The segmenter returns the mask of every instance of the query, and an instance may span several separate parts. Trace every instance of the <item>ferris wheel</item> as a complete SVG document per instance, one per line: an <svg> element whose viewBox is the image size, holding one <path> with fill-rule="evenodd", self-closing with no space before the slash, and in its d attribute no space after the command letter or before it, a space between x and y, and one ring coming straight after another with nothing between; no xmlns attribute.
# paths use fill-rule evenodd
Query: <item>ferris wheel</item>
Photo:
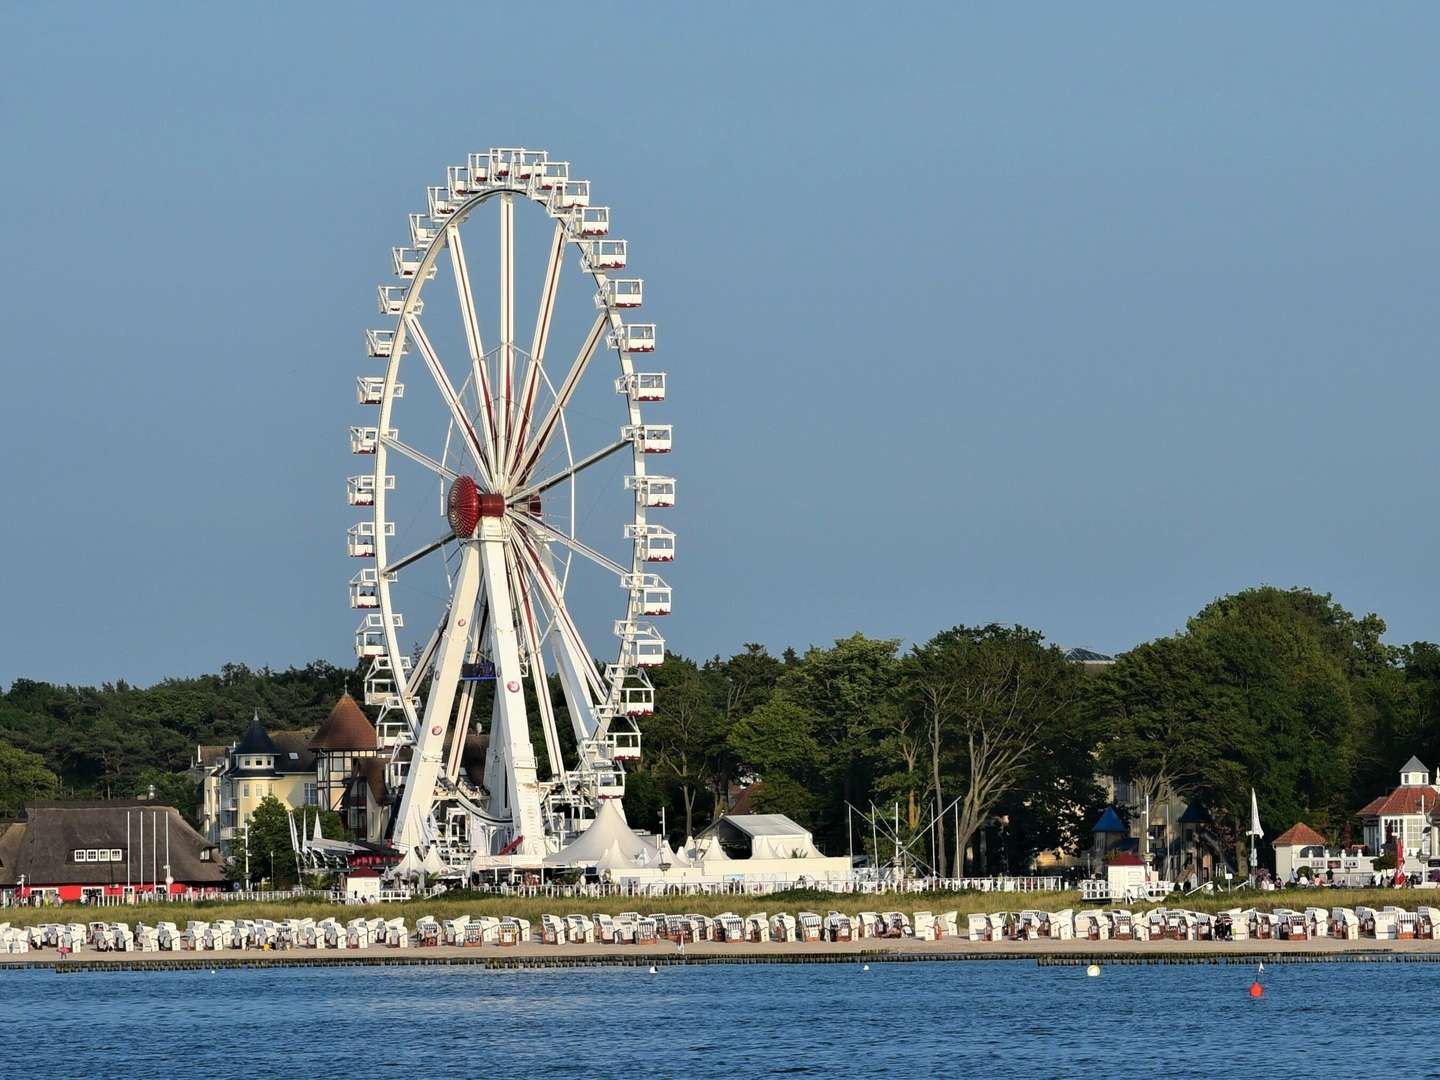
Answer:
<svg viewBox="0 0 1440 1080"><path fill-rule="evenodd" d="M374 467L348 479L347 501L366 515L349 529L347 550L362 565L350 580L350 605L363 613L355 637L357 656L368 663L365 702L381 710L377 725L391 783L404 791L390 823L392 841L430 870L532 865L585 830L601 801L624 795L624 763L640 757L638 717L653 711L654 692L645 669L663 662L665 644L652 619L671 612L671 589L655 570L675 556L675 534L650 518L675 500L675 479L649 471L648 461L671 450L671 425L647 420L643 408L666 399L665 374L634 366L656 349L655 325L634 319L644 297L640 278L614 276L628 265L627 241L611 236L609 208L592 203L590 184L540 150L492 147L448 168L445 183L428 188L426 210L409 214L409 243L392 249L394 279L377 290L386 326L365 332L374 369L357 380L357 400L376 414L350 430L350 449ZM612 651L593 653L581 630L598 626L618 640ZM536 297L533 329L517 325L517 290ZM618 359L614 366L596 361L603 347ZM572 275L585 289L560 287Z"/></svg>

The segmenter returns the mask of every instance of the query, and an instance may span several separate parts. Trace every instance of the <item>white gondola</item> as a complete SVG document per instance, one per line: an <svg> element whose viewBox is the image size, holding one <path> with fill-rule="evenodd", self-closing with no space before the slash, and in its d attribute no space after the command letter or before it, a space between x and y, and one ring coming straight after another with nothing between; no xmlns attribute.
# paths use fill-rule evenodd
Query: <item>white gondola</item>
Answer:
<svg viewBox="0 0 1440 1080"><path fill-rule="evenodd" d="M665 641L653 624L631 620L617 620L614 625L614 635L621 639L622 662L638 667L653 667L662 664L665 658Z"/></svg>
<svg viewBox="0 0 1440 1080"><path fill-rule="evenodd" d="M606 271L623 269L627 263L628 256L627 241L622 239L599 239L586 242L583 249L586 264L589 269Z"/></svg>
<svg viewBox="0 0 1440 1080"><path fill-rule="evenodd" d="M395 334L394 329L367 329L365 333L367 354L372 358L390 358L393 349Z"/></svg>
<svg viewBox="0 0 1440 1080"><path fill-rule="evenodd" d="M426 215L417 212L408 215L412 247L422 252L428 249L440 232Z"/></svg>
<svg viewBox="0 0 1440 1080"><path fill-rule="evenodd" d="M489 151L483 152L473 152L469 154L467 166L470 182L478 190L488 184L490 165L490 156Z"/></svg>
<svg viewBox="0 0 1440 1080"><path fill-rule="evenodd" d="M625 489L639 492L644 506L652 508L669 508L675 506L676 492L676 481L672 477L656 475L637 476L631 474L625 478Z"/></svg>
<svg viewBox="0 0 1440 1080"><path fill-rule="evenodd" d="M650 454L669 453L672 449L672 425L666 424L625 425L621 430L621 439L636 442L642 453Z"/></svg>
<svg viewBox="0 0 1440 1080"><path fill-rule="evenodd" d="M378 428L370 427L353 426L349 428L351 453L357 455L372 455L376 453L382 436ZM385 432L385 437L395 438L397 434L393 428Z"/></svg>
<svg viewBox="0 0 1440 1080"><path fill-rule="evenodd" d="M621 587L629 591L638 591L637 608L631 614L651 616L663 616L671 613L671 603L672 589L656 574L626 574L621 576Z"/></svg>
<svg viewBox="0 0 1440 1080"><path fill-rule="evenodd" d="M447 182L450 196L452 201L460 201L465 197L480 190L483 184L476 184L472 179L470 169L468 165L452 165L447 167Z"/></svg>
<svg viewBox="0 0 1440 1080"><path fill-rule="evenodd" d="M610 307L621 309L631 309L640 307L643 302L643 279L608 279L595 297L595 304L598 310Z"/></svg>
<svg viewBox="0 0 1440 1080"><path fill-rule="evenodd" d="M609 207L600 207L588 206L572 211L572 225L583 238L600 238L608 235L610 224Z"/></svg>
<svg viewBox="0 0 1440 1080"><path fill-rule="evenodd" d="M372 519L359 522L347 529L347 553L350 557L361 558L372 558L375 554L376 523ZM394 523L386 522L382 534L388 537L394 535Z"/></svg>
<svg viewBox="0 0 1440 1080"><path fill-rule="evenodd" d="M642 737L640 731L629 731L612 729L609 735L610 753L611 758L616 761L639 761L641 754L641 743Z"/></svg>
<svg viewBox="0 0 1440 1080"><path fill-rule="evenodd" d="M536 186L541 190L552 191L564 185L569 180L569 162L547 160L536 171L533 178Z"/></svg>
<svg viewBox="0 0 1440 1080"><path fill-rule="evenodd" d="M507 180L511 178L515 162L521 152L520 148L502 148L493 148L489 151L488 166L489 179L493 182Z"/></svg>
<svg viewBox="0 0 1440 1080"><path fill-rule="evenodd" d="M617 330L612 330L607 336L608 348L631 353L648 353L656 351L656 329L655 324L644 323L642 324L624 324Z"/></svg>
<svg viewBox="0 0 1440 1080"><path fill-rule="evenodd" d="M638 372L618 377L615 381L616 393L624 395L637 402L655 402L664 401L666 394L666 374L662 372Z"/></svg>
<svg viewBox="0 0 1440 1080"><path fill-rule="evenodd" d="M631 717L653 715L655 698L654 688L647 682L637 682L621 686L620 701L621 713Z"/></svg>
<svg viewBox="0 0 1440 1080"><path fill-rule="evenodd" d="M552 914L541 914L540 940L542 944L555 945L564 943L566 939L565 925L561 918Z"/></svg>
<svg viewBox="0 0 1440 1080"><path fill-rule="evenodd" d="M1074 933L1077 938L1094 941L1110 939L1110 919L1103 911L1095 910L1085 910L1076 914L1074 921Z"/></svg>
<svg viewBox="0 0 1440 1080"><path fill-rule="evenodd" d="M833 910L826 915L824 922L825 939L834 942L851 941L853 936L853 922L850 916Z"/></svg>
<svg viewBox="0 0 1440 1080"><path fill-rule="evenodd" d="M675 557L675 533L664 526L647 523L644 527L628 523L625 527L625 537L638 542L642 560L648 562L666 562L673 561Z"/></svg>
<svg viewBox="0 0 1440 1080"><path fill-rule="evenodd" d="M824 939L824 927L822 919L818 913L802 911L798 913L796 924L797 940L807 943L818 943Z"/></svg>
<svg viewBox="0 0 1440 1080"><path fill-rule="evenodd" d="M379 607L378 586L378 570L373 567L365 567L350 579L349 585L350 605L353 609L371 609Z"/></svg>
<svg viewBox="0 0 1440 1080"><path fill-rule="evenodd" d="M407 287L394 285L380 285L377 290L379 312L384 315L399 315L403 309ZM411 314L418 316L423 312L423 301L417 297L411 310Z"/></svg>
<svg viewBox="0 0 1440 1080"><path fill-rule="evenodd" d="M385 379L381 376L359 376L356 382L357 403L364 405L380 405L384 399L384 389ZM399 398L404 396L404 384L398 383L394 387L393 396Z"/></svg>
<svg viewBox="0 0 1440 1080"><path fill-rule="evenodd" d="M346 492L348 506L373 506L375 502L376 478L374 474L363 474L347 478ZM387 474L384 478L384 489L388 491L395 489L395 477Z"/></svg>
<svg viewBox="0 0 1440 1080"><path fill-rule="evenodd" d="M395 948L409 948L410 940L409 930L405 926L403 917L399 917L386 920L385 942L388 947Z"/></svg>
<svg viewBox="0 0 1440 1080"><path fill-rule="evenodd" d="M443 186L428 186L427 191L427 206L429 217L437 223L453 215L459 204L459 200L452 198L448 188Z"/></svg>
<svg viewBox="0 0 1440 1080"><path fill-rule="evenodd" d="M414 277L418 271L420 260L420 253L412 249L394 245L392 249L392 260L395 274L399 277L408 279Z"/></svg>
<svg viewBox="0 0 1440 1080"><path fill-rule="evenodd" d="M373 658L385 655L385 626L383 614L377 612L373 612L366 615L355 632L356 651L357 659ZM402 625L402 616L398 613L392 613L391 618L393 623L397 628Z"/></svg>
<svg viewBox="0 0 1440 1080"><path fill-rule="evenodd" d="M590 200L590 184L588 180L567 180L554 188L551 198L551 205L553 209L561 211L575 210L588 207Z"/></svg>
<svg viewBox="0 0 1440 1080"><path fill-rule="evenodd" d="M527 181L537 178L541 173L548 158L548 152L541 150L520 149L513 154L511 171L513 179L521 181Z"/></svg>

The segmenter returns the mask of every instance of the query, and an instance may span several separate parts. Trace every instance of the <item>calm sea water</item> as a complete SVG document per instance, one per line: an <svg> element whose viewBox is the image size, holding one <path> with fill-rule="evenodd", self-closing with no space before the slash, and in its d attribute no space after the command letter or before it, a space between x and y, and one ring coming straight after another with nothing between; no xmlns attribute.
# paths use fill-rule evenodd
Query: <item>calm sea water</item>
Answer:
<svg viewBox="0 0 1440 1080"><path fill-rule="evenodd" d="M843 965L718 966L554 972L487 972L470 968L363 968L113 974L0 973L4 1028L0 1073L4 1077L419 1078L456 1076L743 1077L772 1074L881 1077L1212 1077L1224 1074L1308 1078L1392 1075L1400 1057L1427 1060L1424 1017L1440 983L1440 967L1428 964L1275 965L1263 977L1267 996L1255 1001L1246 994L1255 972L1245 966L1113 967L1090 979L1082 969L998 962Z"/></svg>

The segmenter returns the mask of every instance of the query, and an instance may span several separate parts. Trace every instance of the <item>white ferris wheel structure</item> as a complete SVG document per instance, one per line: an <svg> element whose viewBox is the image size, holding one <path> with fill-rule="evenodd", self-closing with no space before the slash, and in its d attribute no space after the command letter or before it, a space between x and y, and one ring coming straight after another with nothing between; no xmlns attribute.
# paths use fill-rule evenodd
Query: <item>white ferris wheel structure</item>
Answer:
<svg viewBox="0 0 1440 1080"><path fill-rule="evenodd" d="M648 470L647 462L671 450L671 426L646 419L645 408L665 400L665 374L635 367L656 348L655 325L635 319L645 291L641 279L626 276L627 243L611 235L609 208L592 203L590 184L542 151L492 147L448 168L445 183L428 188L426 210L409 214L409 243L393 249L394 279L377 290L385 326L365 332L372 370L357 379L357 401L373 413L350 431L350 451L374 467L347 479L347 502L365 515L348 530L347 553L361 564L350 581L350 605L362 613L355 637L357 657L367 664L364 701L379 710L377 726L390 784L402 793L390 819L390 838L412 869L451 873L473 869L536 866L587 828L602 800L623 797L625 764L641 754L636 718L653 711L654 692L645 670L663 661L666 645L652 620L671 609L671 589L655 570L674 558L675 536L652 516L675 503L675 480ZM536 297L533 324L517 324L517 262L536 271L525 295ZM591 652L581 626L601 625L617 639L614 651ZM588 285L584 292L559 286L571 274ZM540 227L517 227L517 208Z"/></svg>

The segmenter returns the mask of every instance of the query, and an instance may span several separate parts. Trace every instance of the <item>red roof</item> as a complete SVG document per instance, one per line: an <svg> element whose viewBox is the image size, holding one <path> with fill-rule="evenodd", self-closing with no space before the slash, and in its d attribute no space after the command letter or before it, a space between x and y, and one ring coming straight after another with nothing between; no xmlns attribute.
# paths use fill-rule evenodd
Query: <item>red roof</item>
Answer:
<svg viewBox="0 0 1440 1080"><path fill-rule="evenodd" d="M1377 817L1383 815L1417 815L1422 813L1422 806L1427 810L1434 810L1440 801L1440 791L1429 785L1398 786L1390 795L1373 800L1358 812L1360 817Z"/></svg>
<svg viewBox="0 0 1440 1080"><path fill-rule="evenodd" d="M1326 838L1306 824L1302 822L1296 824L1276 838L1272 843L1274 847L1289 846L1295 846L1326 845Z"/></svg>
<svg viewBox="0 0 1440 1080"><path fill-rule="evenodd" d="M1111 865L1122 866L1140 866L1144 865L1143 861L1138 855L1126 852L1114 854L1109 860Z"/></svg>
<svg viewBox="0 0 1440 1080"><path fill-rule="evenodd" d="M352 696L345 692L309 743L311 749L322 751L375 751L378 746L376 731L366 715Z"/></svg>

